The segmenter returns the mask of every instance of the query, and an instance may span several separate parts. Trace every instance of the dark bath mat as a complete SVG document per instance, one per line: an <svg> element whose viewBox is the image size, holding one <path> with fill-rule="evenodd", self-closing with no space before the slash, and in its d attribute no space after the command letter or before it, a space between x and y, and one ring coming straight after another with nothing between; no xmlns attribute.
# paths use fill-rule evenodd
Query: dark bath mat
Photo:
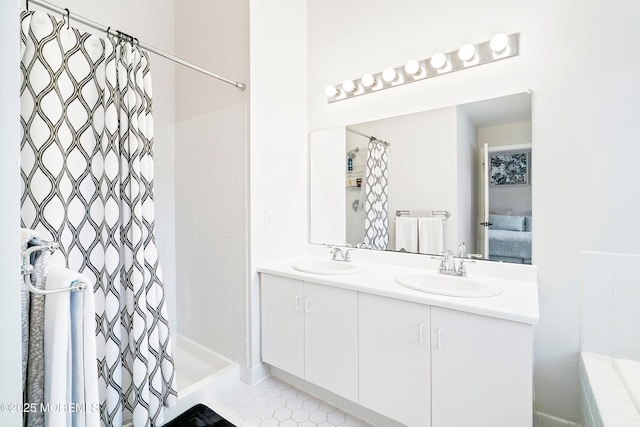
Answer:
<svg viewBox="0 0 640 427"><path fill-rule="evenodd" d="M234 427L234 425L203 404L198 404L183 413L168 423L163 426L165 427Z"/></svg>

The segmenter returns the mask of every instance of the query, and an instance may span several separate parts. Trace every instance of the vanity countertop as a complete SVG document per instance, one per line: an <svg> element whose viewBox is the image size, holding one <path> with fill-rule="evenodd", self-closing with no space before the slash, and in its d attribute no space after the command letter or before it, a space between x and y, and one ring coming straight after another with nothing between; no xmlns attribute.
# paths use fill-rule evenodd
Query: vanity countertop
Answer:
<svg viewBox="0 0 640 427"><path fill-rule="evenodd" d="M291 265L303 256L280 260L262 265L257 268L258 272L362 292L419 303L425 304L518 322L536 325L539 320L538 295L537 282L500 279L501 278L473 276L470 272L468 277L498 286L503 290L501 294L491 297L479 297L481 298L444 296L410 289L397 283L394 278L398 274L407 274L436 273L433 269L417 268L357 261L357 263L366 265L366 270L361 273L333 275L312 274L296 270Z"/></svg>

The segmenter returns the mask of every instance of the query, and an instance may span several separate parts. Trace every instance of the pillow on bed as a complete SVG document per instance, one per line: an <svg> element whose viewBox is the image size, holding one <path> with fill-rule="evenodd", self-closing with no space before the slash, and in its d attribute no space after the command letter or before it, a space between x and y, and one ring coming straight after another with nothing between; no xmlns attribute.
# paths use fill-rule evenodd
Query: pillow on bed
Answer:
<svg viewBox="0 0 640 427"><path fill-rule="evenodd" d="M532 230L532 216L525 216L525 231L531 232Z"/></svg>
<svg viewBox="0 0 640 427"><path fill-rule="evenodd" d="M490 229L504 230L517 231L525 231L525 216L494 215L489 214L489 222L493 225L490 225Z"/></svg>
<svg viewBox="0 0 640 427"><path fill-rule="evenodd" d="M513 215L513 210L509 208L505 209L491 209L489 213L491 214L498 215L506 215L510 216Z"/></svg>

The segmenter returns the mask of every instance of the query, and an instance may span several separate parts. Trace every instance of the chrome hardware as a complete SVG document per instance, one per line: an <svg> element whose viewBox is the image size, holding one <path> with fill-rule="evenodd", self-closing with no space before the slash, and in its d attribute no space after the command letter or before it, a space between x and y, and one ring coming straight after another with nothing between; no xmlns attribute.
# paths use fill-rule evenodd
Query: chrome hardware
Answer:
<svg viewBox="0 0 640 427"><path fill-rule="evenodd" d="M456 276L461 276L463 277L467 275L466 269L464 265L464 259L462 258L460 259L460 263L458 267L456 267L455 257L451 250L447 250L443 255L441 259L440 265L438 271L439 274L451 275Z"/></svg>
<svg viewBox="0 0 640 427"><path fill-rule="evenodd" d="M332 247L330 246L331 251L330 252L332 256L332 260L336 261L345 262L350 262L351 260L350 253L353 249L354 248L345 249L344 251L340 248L336 247Z"/></svg>

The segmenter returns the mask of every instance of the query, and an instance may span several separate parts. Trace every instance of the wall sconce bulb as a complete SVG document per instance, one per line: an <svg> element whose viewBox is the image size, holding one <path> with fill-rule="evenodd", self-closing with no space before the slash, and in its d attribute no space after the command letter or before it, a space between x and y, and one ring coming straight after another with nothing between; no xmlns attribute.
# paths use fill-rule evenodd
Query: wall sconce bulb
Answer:
<svg viewBox="0 0 640 427"><path fill-rule="evenodd" d="M376 86L377 82L373 75L366 73L368 74L364 74L361 78L361 82L364 87L371 88L375 86Z"/></svg>
<svg viewBox="0 0 640 427"><path fill-rule="evenodd" d="M440 69L444 67L447 63L447 59L444 53L439 52L434 55L430 60L430 65L436 69Z"/></svg>
<svg viewBox="0 0 640 427"><path fill-rule="evenodd" d="M325 89L325 95L328 97L335 97L339 94L339 90L333 85L327 85Z"/></svg>
<svg viewBox="0 0 640 427"><path fill-rule="evenodd" d="M470 44L465 44L459 49L458 54L458 55L461 60L466 62L471 60L475 56L476 50L475 46L474 46Z"/></svg>
<svg viewBox="0 0 640 427"><path fill-rule="evenodd" d="M354 80L345 80L342 85L342 89L347 93L353 93L357 91L358 87L353 81Z"/></svg>
<svg viewBox="0 0 640 427"><path fill-rule="evenodd" d="M490 48L491 48L493 52L498 53L504 51L507 47L509 43L509 39L507 35L500 33L502 34L497 34L491 39L490 44Z"/></svg>
<svg viewBox="0 0 640 427"><path fill-rule="evenodd" d="M384 81L390 83L396 80L397 76L397 74L394 68L389 67L384 70L382 74L382 77Z"/></svg>
<svg viewBox="0 0 640 427"><path fill-rule="evenodd" d="M404 68L405 72L410 75L414 76L420 73L421 69L419 62L417 60L411 59L406 64Z"/></svg>

